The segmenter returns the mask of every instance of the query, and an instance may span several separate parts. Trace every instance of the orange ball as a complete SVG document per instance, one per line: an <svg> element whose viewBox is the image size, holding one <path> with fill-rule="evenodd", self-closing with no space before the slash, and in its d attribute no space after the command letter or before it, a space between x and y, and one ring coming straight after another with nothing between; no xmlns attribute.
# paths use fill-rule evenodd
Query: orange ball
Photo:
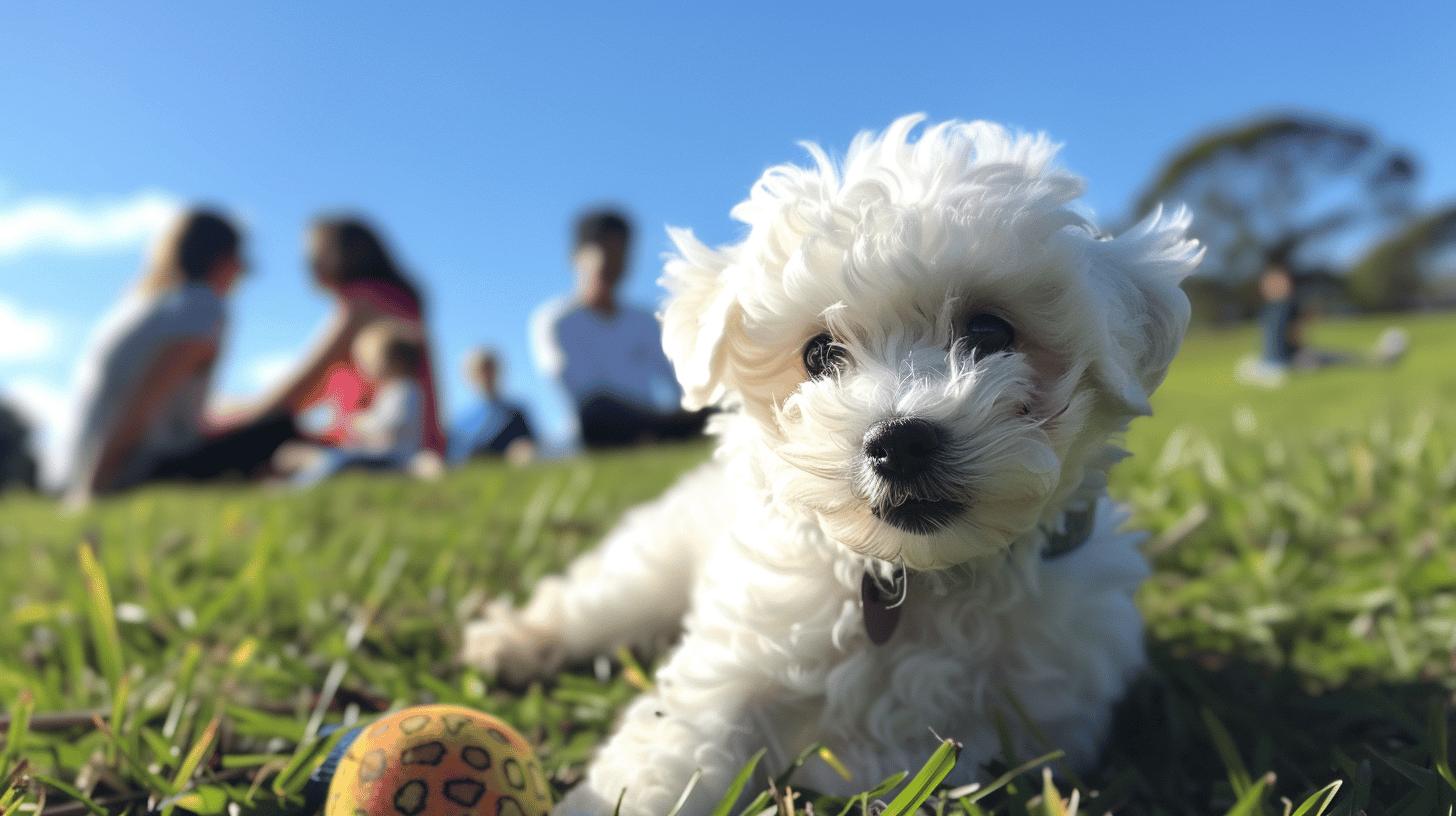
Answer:
<svg viewBox="0 0 1456 816"><path fill-rule="evenodd" d="M542 816L551 810L550 794L543 771L529 744L518 732L498 719L461 706L427 705L403 709L366 726L342 756L329 785L324 814L328 816L463 816Z"/></svg>

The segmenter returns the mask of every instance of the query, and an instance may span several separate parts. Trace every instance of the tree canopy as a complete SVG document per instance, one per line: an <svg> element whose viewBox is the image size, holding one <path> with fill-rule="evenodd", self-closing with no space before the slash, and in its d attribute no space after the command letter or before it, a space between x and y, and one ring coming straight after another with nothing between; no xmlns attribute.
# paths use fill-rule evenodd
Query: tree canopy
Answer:
<svg viewBox="0 0 1456 816"><path fill-rule="evenodd" d="M1351 296L1361 308L1376 310L1405 308L1417 305L1428 293L1431 260L1444 250L1456 250L1456 203L1418 217L1379 242L1351 266L1348 281Z"/></svg>
<svg viewBox="0 0 1456 816"><path fill-rule="evenodd" d="M1278 115L1207 134L1171 157L1135 202L1135 213L1141 216L1160 204L1184 204L1194 211L1193 233L1208 249L1203 273L1232 286L1252 278L1274 259L1293 264L1327 264L1326 250L1357 228L1379 229L1404 217L1410 210L1417 166L1407 154L1386 145L1367 129L1310 116Z"/></svg>

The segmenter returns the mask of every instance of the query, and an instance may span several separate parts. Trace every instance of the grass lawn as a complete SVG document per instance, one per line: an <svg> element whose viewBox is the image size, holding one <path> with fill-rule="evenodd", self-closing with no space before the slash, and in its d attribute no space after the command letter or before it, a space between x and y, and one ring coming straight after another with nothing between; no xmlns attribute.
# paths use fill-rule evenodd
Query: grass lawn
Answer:
<svg viewBox="0 0 1456 816"><path fill-rule="evenodd" d="M0 718L10 721L0 754L0 816L44 802L48 813L143 811L171 806L196 812L297 812L298 792L320 749L319 725L363 718L392 706L432 701L461 703L500 715L533 740L558 786L571 785L619 707L635 693L636 672L615 667L605 683L586 670L517 694L454 664L461 625L484 597L523 590L598 538L626 506L653 496L707 451L689 445L515 469L478 465L432 485L358 476L303 494L248 490L151 490L71 516L33 497L0 499ZM1436 814L1456 803L1456 779L1447 763L1449 710L1456 672L1456 318L1407 320L1414 351L1399 369L1330 371L1297 379L1278 392L1250 391L1232 381L1233 361L1255 344L1250 331L1193 336L1155 402L1157 416L1135 423L1112 490L1153 534L1146 548L1156 572L1142 593L1153 666L1123 704L1102 768L1083 779L1060 773L1049 784L1036 766L979 792L930 800L945 813L1060 814L1075 790L1083 814L1285 813L1340 780L1329 812ZM1321 325L1315 339L1334 346L1363 346L1379 332L1379 321ZM1033 758L1008 756L993 776ZM839 813L840 804L820 801L813 813Z"/></svg>

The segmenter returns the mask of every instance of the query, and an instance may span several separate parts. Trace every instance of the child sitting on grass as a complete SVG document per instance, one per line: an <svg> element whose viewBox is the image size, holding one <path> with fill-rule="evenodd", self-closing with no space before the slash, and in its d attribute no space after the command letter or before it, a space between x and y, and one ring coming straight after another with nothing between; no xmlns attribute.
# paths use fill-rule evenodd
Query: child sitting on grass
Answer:
<svg viewBox="0 0 1456 816"><path fill-rule="evenodd" d="M360 332L352 348L355 365L373 384L373 396L368 408L353 418L343 446L292 445L280 451L276 466L281 473L290 474L294 484L312 485L345 470L410 471L416 468L424 445L424 396L418 383L424 350L421 339L412 327L394 321L380 321L368 326Z"/></svg>

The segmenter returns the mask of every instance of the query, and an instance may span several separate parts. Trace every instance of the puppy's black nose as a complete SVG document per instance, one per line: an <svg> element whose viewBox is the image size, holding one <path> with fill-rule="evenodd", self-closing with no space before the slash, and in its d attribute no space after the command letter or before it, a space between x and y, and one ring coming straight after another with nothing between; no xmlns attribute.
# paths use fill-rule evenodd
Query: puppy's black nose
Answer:
<svg viewBox="0 0 1456 816"><path fill-rule="evenodd" d="M942 431L936 424L920 418L902 417L882 421L872 426L863 437L863 453L870 465L877 474L887 479L908 479L922 474L930 468L943 441Z"/></svg>

